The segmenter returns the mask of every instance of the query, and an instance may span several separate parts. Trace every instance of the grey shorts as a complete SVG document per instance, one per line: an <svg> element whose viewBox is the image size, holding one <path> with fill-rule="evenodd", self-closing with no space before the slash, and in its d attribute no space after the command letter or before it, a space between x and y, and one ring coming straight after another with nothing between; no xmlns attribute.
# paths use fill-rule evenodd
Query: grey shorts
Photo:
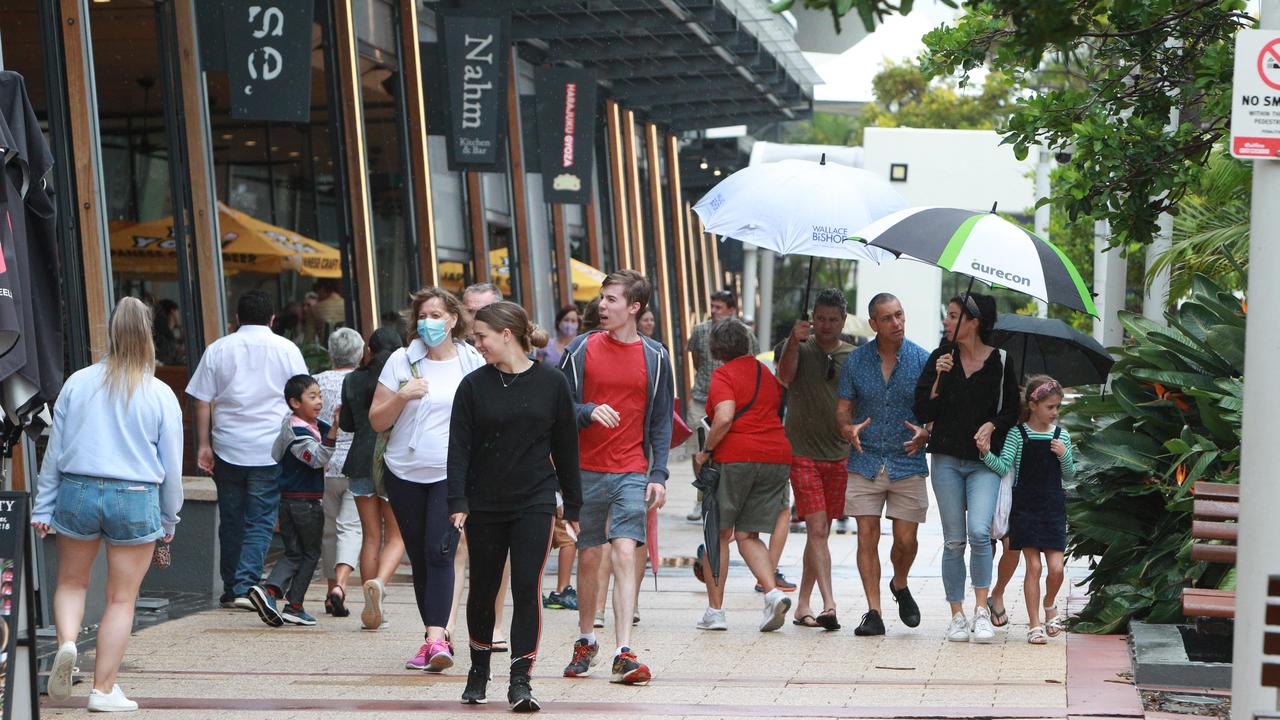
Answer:
<svg viewBox="0 0 1280 720"><path fill-rule="evenodd" d="M787 497L790 469L789 464L747 463L723 463L719 465L721 473L717 495L721 531L733 528L741 532L771 533L781 509L787 506Z"/></svg>
<svg viewBox="0 0 1280 720"><path fill-rule="evenodd" d="M58 489L50 525L59 534L75 540L96 540L100 538L113 545L142 545L163 538L158 484L74 475L64 475Z"/></svg>
<svg viewBox="0 0 1280 720"><path fill-rule="evenodd" d="M645 492L648 480L644 473L604 473L582 470L581 475L583 502L579 517L580 529L577 547L581 549L599 546L616 539L627 538L635 540L638 545L643 545L646 537L646 517Z"/></svg>

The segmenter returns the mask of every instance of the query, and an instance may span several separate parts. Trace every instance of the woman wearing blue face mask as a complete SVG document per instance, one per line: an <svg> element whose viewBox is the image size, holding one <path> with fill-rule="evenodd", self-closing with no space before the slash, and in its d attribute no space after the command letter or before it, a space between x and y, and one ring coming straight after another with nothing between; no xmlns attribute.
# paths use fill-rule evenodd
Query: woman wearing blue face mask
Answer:
<svg viewBox="0 0 1280 720"><path fill-rule="evenodd" d="M556 366L560 364L565 348L578 335L580 322L578 308L574 305L565 305L558 312L555 320L556 336L546 347L537 350L536 357L538 361Z"/></svg>
<svg viewBox="0 0 1280 720"><path fill-rule="evenodd" d="M411 565L416 599L425 630L424 642L416 654L406 662L406 668L439 673L453 665L453 652L445 631L451 611L454 579L453 550L442 552L442 539L449 528L446 484L449 432L454 395L463 377L485 364L479 353L462 340L468 332L467 316L459 300L446 290L428 286L411 295L410 318L413 329L408 347L395 351L383 367L369 412L370 427L377 432L390 430L383 459L386 495L396 517Z"/></svg>

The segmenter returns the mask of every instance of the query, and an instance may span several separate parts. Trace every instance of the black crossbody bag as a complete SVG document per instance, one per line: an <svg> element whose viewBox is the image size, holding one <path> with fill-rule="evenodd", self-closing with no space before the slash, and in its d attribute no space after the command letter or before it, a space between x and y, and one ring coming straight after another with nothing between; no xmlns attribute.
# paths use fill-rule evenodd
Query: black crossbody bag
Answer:
<svg viewBox="0 0 1280 720"><path fill-rule="evenodd" d="M710 460L702 465L693 485L705 494L714 494L718 486L720 475L720 469ZM740 418L752 408L758 396L762 374L762 364L757 361L757 369L755 389L749 402L735 412L732 422ZM705 436L702 444L705 445ZM707 426L711 424L706 421Z"/></svg>

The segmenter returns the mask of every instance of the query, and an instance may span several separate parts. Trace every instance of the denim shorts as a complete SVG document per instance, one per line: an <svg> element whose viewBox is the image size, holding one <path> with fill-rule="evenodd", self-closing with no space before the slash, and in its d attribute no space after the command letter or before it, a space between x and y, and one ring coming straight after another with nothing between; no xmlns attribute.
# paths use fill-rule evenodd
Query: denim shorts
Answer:
<svg viewBox="0 0 1280 720"><path fill-rule="evenodd" d="M142 545L163 538L158 484L74 475L64 475L57 492L51 526L59 534L78 540L95 540L101 538L111 545Z"/></svg>
<svg viewBox="0 0 1280 720"><path fill-rule="evenodd" d="M646 538L646 516L645 495L648 479L645 473L604 473L582 470L581 475L583 495L583 505L580 512L580 530L577 547L584 548L596 547L618 538L630 538L643 545Z"/></svg>
<svg viewBox="0 0 1280 720"><path fill-rule="evenodd" d="M376 495L374 483L371 477L363 478L349 478L349 490L354 497L372 497ZM380 496L384 501L386 496Z"/></svg>

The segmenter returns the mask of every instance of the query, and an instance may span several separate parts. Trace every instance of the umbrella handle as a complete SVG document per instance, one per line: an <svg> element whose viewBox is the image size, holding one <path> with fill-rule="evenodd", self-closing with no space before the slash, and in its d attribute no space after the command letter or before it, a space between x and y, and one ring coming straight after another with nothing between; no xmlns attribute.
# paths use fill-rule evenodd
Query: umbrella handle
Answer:
<svg viewBox="0 0 1280 720"><path fill-rule="evenodd" d="M804 301L802 307L801 319L807 321L810 319L809 307L811 290L813 280L815 257L810 255L807 279L805 288Z"/></svg>

